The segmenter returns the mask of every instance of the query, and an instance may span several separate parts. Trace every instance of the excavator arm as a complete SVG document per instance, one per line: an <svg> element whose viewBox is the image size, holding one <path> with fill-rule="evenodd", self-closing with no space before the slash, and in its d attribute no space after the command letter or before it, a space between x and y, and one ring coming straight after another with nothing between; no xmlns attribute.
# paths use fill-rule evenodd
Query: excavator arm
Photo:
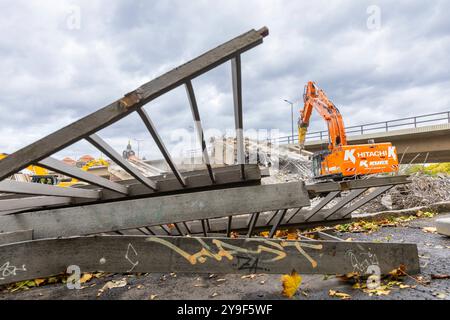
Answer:
<svg viewBox="0 0 450 320"><path fill-rule="evenodd" d="M347 144L345 129L341 114L337 108L327 97L323 90L319 89L314 82L310 81L305 87L304 98L304 107L301 111L301 115L299 121L298 126L299 144L301 149L303 149L310 118L314 108L326 122L328 127L329 137L329 150L333 151L336 147Z"/></svg>

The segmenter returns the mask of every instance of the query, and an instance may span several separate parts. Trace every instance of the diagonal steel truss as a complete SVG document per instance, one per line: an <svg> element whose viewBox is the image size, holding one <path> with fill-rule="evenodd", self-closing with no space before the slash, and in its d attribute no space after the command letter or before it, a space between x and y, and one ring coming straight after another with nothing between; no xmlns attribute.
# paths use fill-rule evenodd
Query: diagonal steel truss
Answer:
<svg viewBox="0 0 450 320"><path fill-rule="evenodd" d="M306 227L349 219L352 212L396 185L408 183L407 177L401 176L305 185L302 181L262 186L259 166L245 164L242 97L241 54L262 43L269 30L264 28L257 31L252 30L147 83L107 106L83 118L0 160L0 268L0 284L61 273L69 265L79 265L83 271L142 272L170 271L187 272L252 272L261 271L275 273L290 271L294 267L305 273L344 273L354 271L359 265L354 263L364 255L376 256L382 272L387 272L402 264L406 265L411 273L418 272L417 247L410 244L346 243L328 234L318 233L315 240L303 236L297 241L274 239L276 232L282 228L297 226ZM217 168L211 166L192 82L194 78L228 61L231 63L237 154L235 165ZM185 87L190 109L201 146L205 170L181 172L173 160L149 116L142 106L179 86ZM148 177L137 170L100 137L97 132L134 112L139 115L173 173L164 176ZM134 179L114 182L70 166L52 157L57 152L82 139L86 140L130 174ZM31 164L37 165L88 183L86 186L69 188L4 180ZM268 239L255 236L256 231L269 230ZM240 233L240 238L231 238L232 231ZM310 199L321 198L311 207Z"/></svg>
<svg viewBox="0 0 450 320"><path fill-rule="evenodd" d="M159 183L145 176L128 163L109 145L102 138L97 135L98 131L116 122L134 112L138 113L172 171L174 176L178 182L180 191L190 187L190 181L182 175L170 155L166 147L149 116L142 107L149 102L179 86L185 86L189 103L203 151L204 161L210 180L210 185L214 185L216 181L207 153L196 99L191 81L195 78L225 62L231 61L235 121L238 144L238 150L240 170L240 181L246 181L244 164L243 135L242 91L241 76L241 54L263 42L263 38L268 35L268 28L263 28L257 31L252 30L234 39L229 41L189 62L145 84L109 105L19 150L0 161L0 180L5 179L32 164L36 164L68 176L73 177L99 187L103 190L110 190L125 198L131 193L128 186L118 184L71 167L58 160L50 157L51 155L83 139L88 141L131 175L144 186L148 189L158 193L160 189ZM10 193L39 195L101 200L103 199L102 192L91 190L87 191L67 187L63 192L59 187L38 185L31 186L27 184L10 181L2 181L0 185L0 192Z"/></svg>

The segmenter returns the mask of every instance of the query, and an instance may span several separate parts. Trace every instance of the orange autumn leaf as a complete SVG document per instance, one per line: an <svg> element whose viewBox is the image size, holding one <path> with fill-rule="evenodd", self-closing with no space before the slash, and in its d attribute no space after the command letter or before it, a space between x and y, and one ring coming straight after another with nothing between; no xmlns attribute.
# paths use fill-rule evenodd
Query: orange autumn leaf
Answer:
<svg viewBox="0 0 450 320"><path fill-rule="evenodd" d="M275 238L282 238L287 236L288 234L287 230L277 230L275 234Z"/></svg>
<svg viewBox="0 0 450 320"><path fill-rule="evenodd" d="M290 274L283 275L281 279L283 288L282 294L287 297L292 298L294 296L298 289L301 283L302 278L301 277L294 269Z"/></svg>
<svg viewBox="0 0 450 320"><path fill-rule="evenodd" d="M287 236L287 240L297 240L298 238L298 234L296 233L288 233Z"/></svg>
<svg viewBox="0 0 450 320"><path fill-rule="evenodd" d="M395 269L388 273L393 277L398 277L405 276L406 274L406 266L402 264L398 267L400 268Z"/></svg>
<svg viewBox="0 0 450 320"><path fill-rule="evenodd" d="M332 297L336 297L345 300L351 299L351 296L349 294L330 289L328 294Z"/></svg>
<svg viewBox="0 0 450 320"><path fill-rule="evenodd" d="M80 279L80 283L83 284L90 281L93 277L93 274L87 273L85 273L85 275L84 273Z"/></svg>
<svg viewBox="0 0 450 320"><path fill-rule="evenodd" d="M36 286L40 286L41 284L45 282L45 279L34 279L34 281L36 285Z"/></svg>

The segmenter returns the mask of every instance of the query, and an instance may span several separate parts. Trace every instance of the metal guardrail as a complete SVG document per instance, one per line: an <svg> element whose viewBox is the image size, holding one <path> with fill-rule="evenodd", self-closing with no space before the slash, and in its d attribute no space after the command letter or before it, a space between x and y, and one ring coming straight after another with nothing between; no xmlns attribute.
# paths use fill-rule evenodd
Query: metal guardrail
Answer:
<svg viewBox="0 0 450 320"><path fill-rule="evenodd" d="M432 123L437 124L450 123L450 110L445 112L442 112L429 114L386 121L347 127L346 130L347 136L361 135L369 133L384 132L388 132L395 128L396 130L400 128L415 128L423 126L423 124L428 124ZM327 139L328 135L327 129L322 131L310 132L306 134L306 141ZM298 142L298 135L283 136L272 140L272 142L276 142L280 144L290 144Z"/></svg>

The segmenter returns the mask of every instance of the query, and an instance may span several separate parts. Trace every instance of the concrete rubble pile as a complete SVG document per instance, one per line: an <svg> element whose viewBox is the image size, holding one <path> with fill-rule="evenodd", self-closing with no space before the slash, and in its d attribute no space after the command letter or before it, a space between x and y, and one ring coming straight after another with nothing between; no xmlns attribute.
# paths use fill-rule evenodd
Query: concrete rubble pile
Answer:
<svg viewBox="0 0 450 320"><path fill-rule="evenodd" d="M244 145L247 163L258 163L260 166L269 168L271 177L264 179L264 183L275 183L282 182L303 180L307 182L312 180L312 171L311 162L308 155L287 149L288 148L265 141L257 141L246 137ZM215 137L210 140L212 160L216 163L222 163L226 165L231 165L237 163L236 144L236 138L231 138Z"/></svg>
<svg viewBox="0 0 450 320"><path fill-rule="evenodd" d="M411 184L395 186L383 196L375 199L360 209L359 212L376 212L386 210L397 210L417 207L426 206L445 201L450 201L450 176L442 174L435 176L431 176L420 174L415 174L410 176Z"/></svg>

